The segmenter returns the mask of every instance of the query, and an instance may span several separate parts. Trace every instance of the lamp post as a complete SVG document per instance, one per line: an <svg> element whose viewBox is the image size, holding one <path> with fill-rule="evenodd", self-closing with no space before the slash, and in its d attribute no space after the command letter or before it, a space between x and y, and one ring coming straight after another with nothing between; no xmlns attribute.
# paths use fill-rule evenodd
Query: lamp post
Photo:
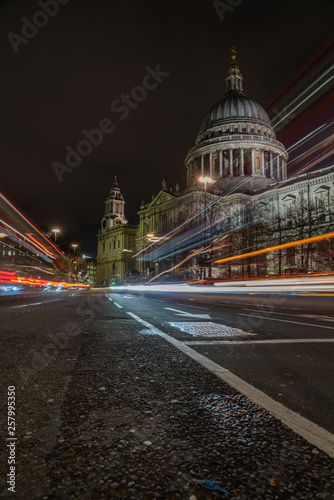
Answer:
<svg viewBox="0 0 334 500"><path fill-rule="evenodd" d="M206 199L207 183L211 184L215 182L214 181L211 177L207 176L203 176L199 178L200 183L201 182L204 183L205 188L204 190L205 194L204 201L204 243L205 245L206 227L206 218L207 220L206 213L206 204L207 206ZM204 279L205 277L205 267L204 269ZM211 274L211 268L210 270L210 276Z"/></svg>
<svg viewBox="0 0 334 500"><path fill-rule="evenodd" d="M200 177L199 180L200 182L204 183L205 187L205 194L206 192L206 188L208 182L209 184L214 183L214 181L211 177L205 176L207 177Z"/></svg>
<svg viewBox="0 0 334 500"><path fill-rule="evenodd" d="M54 240L56 243L57 239L57 233L61 232L60 231L59 229L53 229L50 231L54 232Z"/></svg>
<svg viewBox="0 0 334 500"><path fill-rule="evenodd" d="M78 244L72 244L71 246L73 247L73 251L74 259L73 263L74 269L73 268L74 272L74 276L76 281L77 281L76 270L76 268L75 253L77 246L78 248Z"/></svg>

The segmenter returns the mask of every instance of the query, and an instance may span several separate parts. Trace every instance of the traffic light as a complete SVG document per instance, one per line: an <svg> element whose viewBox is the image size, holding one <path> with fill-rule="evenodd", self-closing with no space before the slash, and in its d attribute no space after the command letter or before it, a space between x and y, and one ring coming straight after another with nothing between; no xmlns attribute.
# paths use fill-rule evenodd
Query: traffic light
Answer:
<svg viewBox="0 0 334 500"><path fill-rule="evenodd" d="M112 280L111 285L115 285L116 283L116 281L114 280Z"/></svg>

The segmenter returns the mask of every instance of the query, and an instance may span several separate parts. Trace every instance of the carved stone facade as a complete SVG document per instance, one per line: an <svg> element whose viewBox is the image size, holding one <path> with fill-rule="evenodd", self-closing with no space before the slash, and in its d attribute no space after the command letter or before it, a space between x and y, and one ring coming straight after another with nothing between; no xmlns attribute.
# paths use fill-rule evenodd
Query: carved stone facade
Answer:
<svg viewBox="0 0 334 500"><path fill-rule="evenodd" d="M186 156L187 188L181 191L178 185L169 189L163 179L161 192L149 203L142 202L139 213L139 224L136 236L134 225L131 234L131 243L124 241L124 249L135 249L131 266L148 277L168 271L172 274L183 274L187 278L219 277L222 271L212 263L224 252L233 252L233 236L230 251L224 247L224 238L243 226L247 227L249 210L259 220L269 222L279 218L286 221L283 225L284 232L291 229L291 216L301 205L306 210L313 210L312 219L317 221L313 233L317 234L328 231L332 222L334 199L334 166L288 179L287 168L288 155L284 146L277 140L268 115L260 104L245 96L242 76L234 54L226 81L226 91L224 97L211 108L202 121L195 145ZM116 237L116 231L124 231L130 226L124 225L124 202L117 218L108 208L102 223L99 245L107 243L105 238ZM119 219L123 225L118 229L113 229L111 219L115 224ZM99 254L101 264L103 252L100 245ZM215 241L223 241L222 245L214 246ZM123 242L118 250L121 254ZM210 253L206 250L211 243ZM103 235L107 227L107 236ZM289 233L292 241L294 235Z"/></svg>
<svg viewBox="0 0 334 500"><path fill-rule="evenodd" d="M137 226L127 224L124 213L124 206L125 202L115 176L115 180L105 203L105 213L102 219L98 238L97 263L97 283L101 285L106 285L123 283L127 276L128 271L132 268L132 255L134 252Z"/></svg>

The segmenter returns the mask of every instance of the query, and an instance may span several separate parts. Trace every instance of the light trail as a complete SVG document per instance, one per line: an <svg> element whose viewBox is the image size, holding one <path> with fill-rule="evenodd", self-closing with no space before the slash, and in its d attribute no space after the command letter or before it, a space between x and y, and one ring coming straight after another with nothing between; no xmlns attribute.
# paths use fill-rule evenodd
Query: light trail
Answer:
<svg viewBox="0 0 334 500"><path fill-rule="evenodd" d="M11 241L15 241L16 240L26 247L30 247L33 252L33 254L38 255L36 252L36 248L33 247L25 241L21 240L21 238L20 238L7 229L6 229L1 226L0 225L0 229L1 229L7 233L12 236ZM9 245L3 242L2 244L9 246L11 249L10 245ZM47 256L46 254L45 256Z"/></svg>
<svg viewBox="0 0 334 500"><path fill-rule="evenodd" d="M283 244L247 253L214 261L215 263L220 264L240 259L242 259L271 252L277 250L299 246L312 243L317 241L321 241L326 239L330 239L334 238L334 232L325 233L325 234L312 237Z"/></svg>
<svg viewBox="0 0 334 500"><path fill-rule="evenodd" d="M45 246L38 242L38 240L36 240L33 236L28 233L26 233L26 236L32 240L33 241L43 250L48 254L52 256L54 259L53 253L49 252L46 248Z"/></svg>
<svg viewBox="0 0 334 500"><path fill-rule="evenodd" d="M274 129L276 127L295 111L303 104L308 100L322 88L334 78L334 76L331 76L316 89L312 92L296 106L283 117L282 119L275 123L273 125ZM334 67L334 65L333 65L327 70L319 77L314 81L303 91L294 99L289 103L287 107L289 107L299 100L301 96L302 96L321 80L324 76L330 72Z"/></svg>
<svg viewBox="0 0 334 500"><path fill-rule="evenodd" d="M85 288L89 287L91 285L80 283L73 283L52 281L48 280L44 280L37 278L29 278L18 276L14 273L9 272L0 270L0 283L9 284L9 285L14 284L26 285L33 286L45 286L62 287L66 288L76 286L76 287Z"/></svg>
<svg viewBox="0 0 334 500"><path fill-rule="evenodd" d="M329 137L324 139L320 142L301 154L300 155L289 162L288 161L288 165L297 161L299 158L306 157L313 153L323 145L329 141L329 143L333 142L334 135L332 135ZM327 145L330 146L331 144Z"/></svg>
<svg viewBox="0 0 334 500"><path fill-rule="evenodd" d="M287 152L291 152L298 148L298 144L300 146L302 145L309 140L325 130L334 124L334 121L328 124L324 124L319 127L313 131L309 133L309 134L298 141L288 148L287 147Z"/></svg>
<svg viewBox="0 0 334 500"><path fill-rule="evenodd" d="M61 256L62 254L58 249L53 243L53 242L48 239L42 232L27 219L13 204L0 192L0 196L16 213L21 217L32 227L41 235L43 239L45 239Z"/></svg>

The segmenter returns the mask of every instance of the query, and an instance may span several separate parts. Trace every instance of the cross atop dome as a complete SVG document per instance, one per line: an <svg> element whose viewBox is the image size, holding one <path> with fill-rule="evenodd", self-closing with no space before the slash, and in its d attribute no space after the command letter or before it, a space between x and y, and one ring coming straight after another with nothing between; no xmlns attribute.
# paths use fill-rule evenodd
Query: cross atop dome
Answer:
<svg viewBox="0 0 334 500"><path fill-rule="evenodd" d="M233 48L232 46L231 51L231 64L236 64L236 56L237 52L234 46Z"/></svg>

